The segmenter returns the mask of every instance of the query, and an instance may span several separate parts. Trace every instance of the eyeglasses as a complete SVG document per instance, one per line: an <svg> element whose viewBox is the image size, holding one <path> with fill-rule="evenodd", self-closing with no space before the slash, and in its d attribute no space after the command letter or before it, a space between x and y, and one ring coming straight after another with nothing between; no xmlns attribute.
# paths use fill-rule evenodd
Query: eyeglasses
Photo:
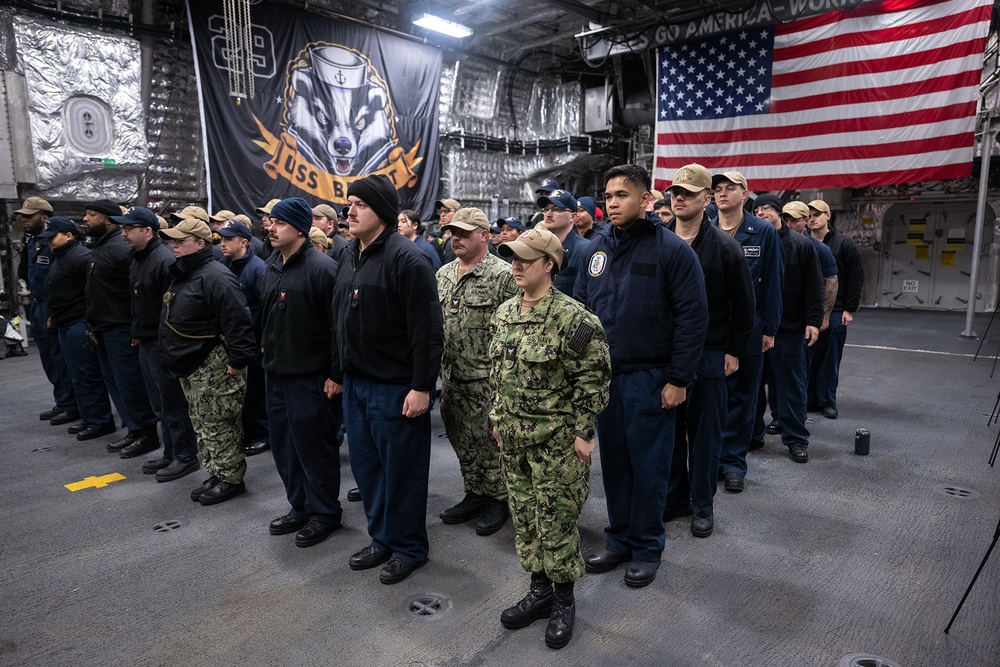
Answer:
<svg viewBox="0 0 1000 667"><path fill-rule="evenodd" d="M767 205L762 205L756 208L752 211L757 216L759 213L766 212L768 209L775 210L773 206Z"/></svg>
<svg viewBox="0 0 1000 667"><path fill-rule="evenodd" d="M171 238L167 240L170 245L175 247L180 246L189 241L193 241L195 237L188 236L181 239Z"/></svg>
<svg viewBox="0 0 1000 667"><path fill-rule="evenodd" d="M564 211L569 211L569 209L562 208L553 206L548 206L542 209L543 213L554 213Z"/></svg>

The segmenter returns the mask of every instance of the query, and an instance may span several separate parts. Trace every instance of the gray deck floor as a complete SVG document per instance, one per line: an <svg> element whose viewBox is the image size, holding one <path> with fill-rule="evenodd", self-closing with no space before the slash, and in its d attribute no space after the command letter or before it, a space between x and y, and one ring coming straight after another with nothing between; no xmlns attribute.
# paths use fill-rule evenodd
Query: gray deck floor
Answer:
<svg viewBox="0 0 1000 667"><path fill-rule="evenodd" d="M847 654L872 653L901 666L996 667L1000 662L1000 553L993 554L949 636L942 631L984 555L1000 519L1000 470L985 465L999 428L985 424L1000 386L990 375L992 359L971 360L978 342L961 340L961 315L864 310L850 331L840 386L840 418L833 422L815 414L809 464L792 463L775 437L762 452L753 453L744 494L717 494L715 534L706 540L691 537L686 520L669 523L663 564L653 585L637 591L624 586L621 572L586 576L577 584L578 619L573 642L558 653L543 646L544 622L514 632L500 627L498 613L521 596L527 581L515 558L511 527L487 538L475 536L473 525L444 526L436 514L462 497L460 473L436 413L428 513L432 560L399 586L380 585L375 571L352 572L346 558L368 542L361 505L345 503L344 527L321 545L299 550L290 536L268 536L267 523L288 509L269 453L249 460L248 495L215 507L201 507L187 497L205 474L159 485L139 471L144 457L124 461L104 451L106 438L84 444L36 418L52 401L36 355L0 361L0 507L0 665L672 665L837 666ZM605 512L599 465L595 465L581 525L585 554L602 546ZM425 592L447 595L452 607L432 618L416 619L403 614L405 599ZM127 479L71 493L63 485L112 472ZM853 454L853 433L858 426L871 429L871 456ZM171 533L153 533L155 523L182 518L188 525ZM974 491L972 498L953 497L934 490L944 484ZM1000 346L1000 321L983 348L990 355ZM343 489L352 486L346 448L342 452Z"/></svg>

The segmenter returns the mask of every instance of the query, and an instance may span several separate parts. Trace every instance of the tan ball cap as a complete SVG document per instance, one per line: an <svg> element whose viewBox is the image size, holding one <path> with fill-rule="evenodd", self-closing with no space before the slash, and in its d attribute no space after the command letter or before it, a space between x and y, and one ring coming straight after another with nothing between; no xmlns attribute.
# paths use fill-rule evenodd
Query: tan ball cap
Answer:
<svg viewBox="0 0 1000 667"><path fill-rule="evenodd" d="M212 231L206 222L198 219L189 217L181 220L173 227L159 231L161 238L174 239L182 239L190 237L198 238L207 241L211 241L212 237Z"/></svg>
<svg viewBox="0 0 1000 667"><path fill-rule="evenodd" d="M489 229L490 225L489 221L485 214L481 209L473 207L467 207L458 210L455 214L451 222L441 228L443 229L455 228L467 231L472 231L478 229Z"/></svg>
<svg viewBox="0 0 1000 667"><path fill-rule="evenodd" d="M816 210L822 213L829 214L832 212L829 206L825 201L817 199L812 201L808 203L808 207Z"/></svg>
<svg viewBox="0 0 1000 667"><path fill-rule="evenodd" d="M712 178L705 166L695 163L684 166L677 170L669 187L680 187L691 192L698 192L708 189L712 189Z"/></svg>
<svg viewBox="0 0 1000 667"><path fill-rule="evenodd" d="M536 227L521 234L516 240L499 244L498 251L500 255L506 257L516 256L525 260L530 261L546 256L552 259L558 268L562 269L563 257L562 246L558 238L551 231L540 229Z"/></svg>
<svg viewBox="0 0 1000 667"><path fill-rule="evenodd" d="M14 213L27 216L33 215L39 212L53 213L53 208L45 199L35 196L26 198L24 202L22 208L14 211Z"/></svg>
<svg viewBox="0 0 1000 667"><path fill-rule="evenodd" d="M809 216L809 209L802 201L791 201L784 205L781 212L783 215L787 214L794 218L799 219L804 218Z"/></svg>

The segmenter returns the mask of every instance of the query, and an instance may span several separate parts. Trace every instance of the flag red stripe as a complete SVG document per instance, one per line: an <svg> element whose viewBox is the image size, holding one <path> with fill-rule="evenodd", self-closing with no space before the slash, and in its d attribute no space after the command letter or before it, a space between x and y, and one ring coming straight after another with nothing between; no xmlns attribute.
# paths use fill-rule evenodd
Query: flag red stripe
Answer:
<svg viewBox="0 0 1000 667"><path fill-rule="evenodd" d="M774 75L772 79L772 89L788 86L797 85L828 79L886 72L920 67L931 62L940 62L960 58L983 51L985 38L962 42L917 53L912 53L891 57L841 63L826 66Z"/></svg>
<svg viewBox="0 0 1000 667"><path fill-rule="evenodd" d="M773 126L738 130L694 132L657 132L658 145L705 145L719 143L732 144L749 141L764 141L808 137L832 134L873 131L897 128L920 124L927 124L968 117L974 115L977 105L975 101L949 106L883 116L844 119L777 127Z"/></svg>
<svg viewBox="0 0 1000 667"><path fill-rule="evenodd" d="M981 70L945 75L924 80L871 89L851 90L794 99L773 101L770 107L771 114L808 110L821 106L825 107L858 104L876 104L895 99L900 99L978 85L981 77Z"/></svg>
<svg viewBox="0 0 1000 667"><path fill-rule="evenodd" d="M761 192L781 190L834 188L861 188L884 183L912 183L924 181L966 178L972 176L972 163L968 162L963 164L943 165L918 169L871 173L836 174L766 179L755 179L749 183L753 192ZM670 180L659 178L654 180L654 188L661 191L669 187Z"/></svg>
<svg viewBox="0 0 1000 667"><path fill-rule="evenodd" d="M887 0L881 3L867 3L855 9L846 12L838 11L833 11L813 17L798 19L786 24L778 24L775 29L776 35L788 35L809 30L851 19L881 15L903 11L918 9L949 2L951 0Z"/></svg>
<svg viewBox="0 0 1000 667"><path fill-rule="evenodd" d="M811 163L819 161L866 160L903 155L914 155L957 148L973 147L973 132L966 132L914 141L897 142L858 146L847 146L810 151L808 145L803 145L802 150L766 153L735 154L729 153L716 157L705 155L680 158L676 157L656 157L656 167L667 168L671 165L684 164L697 162L709 169L737 164L747 168L768 165L786 165Z"/></svg>
<svg viewBox="0 0 1000 667"><path fill-rule="evenodd" d="M935 19L878 30L852 33L846 33L823 39L818 39L792 46L780 47L776 44L772 61L776 62L835 51L839 49L870 46L881 46L887 43L943 32L960 26L974 24L988 19L993 8L986 6L981 6L949 17L947 21Z"/></svg>

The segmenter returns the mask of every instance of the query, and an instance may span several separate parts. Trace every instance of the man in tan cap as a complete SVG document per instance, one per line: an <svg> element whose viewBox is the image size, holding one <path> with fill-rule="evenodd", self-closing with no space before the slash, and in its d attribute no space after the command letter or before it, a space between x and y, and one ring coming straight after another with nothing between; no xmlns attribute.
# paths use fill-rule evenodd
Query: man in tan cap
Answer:
<svg viewBox="0 0 1000 667"><path fill-rule="evenodd" d="M178 377L189 404L190 417L196 433L198 449L210 477L191 493L192 500L208 505L220 503L245 492L244 478L246 466L242 442L243 431L241 417L246 382L244 369L255 359L260 349L253 332L253 321L244 295L234 274L219 262L214 261L210 244L212 234L207 222L195 217L186 217L173 228L160 231L161 237L169 243L178 261L170 268L174 278L165 294L159 336L163 367L173 377Z"/></svg>
<svg viewBox="0 0 1000 667"><path fill-rule="evenodd" d="M270 244L269 234L270 226L270 213L274 205L281 201L280 199L271 199L263 206L256 209L256 213L261 216L261 221L264 234L263 246L258 253L262 259L267 260L272 253L272 248Z"/></svg>
<svg viewBox="0 0 1000 667"><path fill-rule="evenodd" d="M54 255L47 238L38 238L46 229L46 221L53 212L52 206L40 197L28 197L15 213L20 216L24 232L32 237L26 244L27 282L32 299L32 304L29 315L32 334L46 376L53 387L54 406L38 415L41 420L49 420L55 425L70 423L80 417L67 365L60 346L57 330L47 328L49 313L46 283L50 267L54 260Z"/></svg>
<svg viewBox="0 0 1000 667"><path fill-rule="evenodd" d="M774 338L781 319L784 265L779 236L773 225L754 216L743 208L748 192L747 180L739 171L728 171L713 176L711 181L715 194L715 202L719 210L717 225L741 244L750 270L755 292L756 311L753 332L745 355L741 357L739 370L727 377L727 410L720 467L726 492L742 493L747 470L746 456L751 442L757 397L763 366L763 354L774 346Z"/></svg>
<svg viewBox="0 0 1000 667"><path fill-rule="evenodd" d="M465 491L463 501L439 514L445 524L456 524L480 517L475 529L478 535L489 535L499 531L509 516L506 489L501 472L499 454L492 437L489 421L489 382L490 360L488 351L490 318L500 305L518 293L509 265L488 252L489 220L479 208L463 208L456 213L446 228L452 233L451 243L457 258L439 269L436 274L438 293L444 316L444 346L441 364L442 383L441 413L448 437L460 463Z"/></svg>
<svg viewBox="0 0 1000 667"><path fill-rule="evenodd" d="M334 208L326 203L318 205L312 209L313 219L313 227L319 228L330 240L330 244L324 244L326 249L322 251L339 262L342 254L348 250L349 244L338 232L337 225L339 218Z"/></svg>
<svg viewBox="0 0 1000 667"><path fill-rule="evenodd" d="M839 371L846 339L847 328L853 321L854 314L859 307L864 276L858 249L852 239L831 227L832 212L827 202L819 199L809 202L810 215L807 223L812 237L824 243L831 251L836 261L838 270L838 291L829 320L830 326L822 332L816 345L812 348L809 361L810 371L809 406L822 411L825 418L836 419L838 415L836 392L839 382Z"/></svg>
<svg viewBox="0 0 1000 667"><path fill-rule="evenodd" d="M435 202L435 208L439 213L439 219L438 228L440 232L439 243L442 264L455 260L455 255L450 245L450 231L443 231L444 227L448 225L456 213L461 207L461 203L457 200L453 198L445 198Z"/></svg>

